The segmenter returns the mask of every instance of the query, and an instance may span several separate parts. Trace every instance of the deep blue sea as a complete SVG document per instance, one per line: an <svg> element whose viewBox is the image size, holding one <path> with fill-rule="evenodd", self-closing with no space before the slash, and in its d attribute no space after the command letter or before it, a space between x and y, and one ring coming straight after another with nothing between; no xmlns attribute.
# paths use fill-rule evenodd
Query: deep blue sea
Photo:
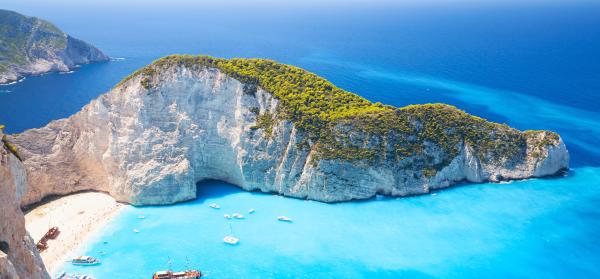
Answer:
<svg viewBox="0 0 600 279"><path fill-rule="evenodd" d="M424 196L332 204L326 204L240 191L219 181L200 184L200 200L171 206L127 208L99 235L78 252L100 257L104 264L89 269L65 266L64 270L86 272L98 278L148 278L154 271L167 268L169 259L173 268L196 267L214 278L600 278L600 3L595 1L484 1L425 1L421 3L401 1L295 2L244 1L228 0L216 4L177 0L163 4L152 1L109 1L101 3L78 3L85 1L27 1L7 0L0 7L48 19L72 35L92 43L115 59L106 63L86 65L69 74L54 73L28 78L17 84L0 86L0 122L12 134L71 115L136 69L164 55L177 53L206 54L221 57L264 57L299 66L323 76L339 86L374 101L399 106L415 103L442 102L452 104L470 113L522 129L548 129L561 133L571 154L572 170L567 177L498 184L467 185ZM229 233L229 223L241 241L235 248L222 243L221 238ZM246 220L226 221L223 214L238 212L246 215ZM289 215L295 222L288 224L275 221L276 215ZM206 206L214 201L223 207L217 211ZM248 208L256 208L254 215L247 214Z"/></svg>

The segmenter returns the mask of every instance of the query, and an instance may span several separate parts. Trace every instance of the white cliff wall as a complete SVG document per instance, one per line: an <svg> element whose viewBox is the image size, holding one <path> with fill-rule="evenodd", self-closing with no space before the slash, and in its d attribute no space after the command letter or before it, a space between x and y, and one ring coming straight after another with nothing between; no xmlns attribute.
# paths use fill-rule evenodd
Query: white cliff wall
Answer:
<svg viewBox="0 0 600 279"><path fill-rule="evenodd" d="M152 76L150 89L143 88L140 76L135 77L92 102L70 118L52 122L44 128L30 130L12 139L21 149L29 174L29 184L33 186L21 202L28 205L50 194L63 194L89 189L108 192L120 201L136 204L165 204L196 198L196 182L205 179L217 179L226 181L246 189L280 193L289 196L330 202L369 198L378 193L401 196L428 192L432 189L447 187L463 180L478 182L533 177L553 174L568 166L568 154L561 140L555 145L544 147L527 146L526 159L516 164L483 164L466 145L460 147L461 152L450 164L429 178L393 160L364 161L312 160L315 155L314 146L300 147L306 135L287 121L276 121L271 135L265 135L263 129L253 130L258 114L277 111L278 103L269 93L259 88L255 90L215 69L191 69L181 66L171 66ZM530 156L537 151L541 156ZM435 155L435 146L429 151ZM535 136L544 137L544 132Z"/></svg>
<svg viewBox="0 0 600 279"><path fill-rule="evenodd" d="M26 231L24 216L19 205L22 196L27 190L25 166L14 155L7 151L2 142L0 142L0 278L5 279L27 279L50 278L45 269L42 261L37 251L33 240ZM0 129L0 139L4 135Z"/></svg>

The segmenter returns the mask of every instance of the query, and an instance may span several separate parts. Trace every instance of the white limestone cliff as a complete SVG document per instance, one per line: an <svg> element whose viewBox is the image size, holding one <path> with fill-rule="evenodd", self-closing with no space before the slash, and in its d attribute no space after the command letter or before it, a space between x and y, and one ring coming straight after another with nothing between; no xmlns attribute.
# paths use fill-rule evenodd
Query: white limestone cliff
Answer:
<svg viewBox="0 0 600 279"><path fill-rule="evenodd" d="M431 176L423 175L423 171L407 168L410 158L400 162L390 159L345 161L341 159L325 160L315 159L315 146L306 137L305 133L286 120L277 120L270 136L262 129L253 129L258 115L268 111L274 113L279 105L278 100L261 88L252 88L214 68L188 68L179 64L163 69L146 82L142 76L136 76L93 101L76 114L66 119L57 120L42 128L29 130L10 139L19 147L29 174L28 181L31 186L22 200L23 205L30 204L52 194L60 195L83 190L94 190L107 192L120 201L135 204L167 204L196 198L196 183L205 179L218 179L234 184L244 189L276 193L288 196L330 202L369 198L378 193L399 196L427 193L431 190L447 187L462 181L481 182L546 176L555 174L568 167L568 153L561 138L550 140L548 132L533 133L528 136L522 157L509 162L490 162L475 155L472 147L465 143L458 147L461 151L450 163ZM435 161L440 150L435 146L427 145L426 151ZM154 84L146 89L145 82ZM359 138L361 132L352 132Z"/></svg>
<svg viewBox="0 0 600 279"><path fill-rule="evenodd" d="M33 241L26 230L24 216L19 205L22 195L26 193L27 188L25 167L17 157L9 152L5 147L3 142L0 142L0 278L5 279L39 279L50 278L46 271ZM0 139L4 136L0 128Z"/></svg>

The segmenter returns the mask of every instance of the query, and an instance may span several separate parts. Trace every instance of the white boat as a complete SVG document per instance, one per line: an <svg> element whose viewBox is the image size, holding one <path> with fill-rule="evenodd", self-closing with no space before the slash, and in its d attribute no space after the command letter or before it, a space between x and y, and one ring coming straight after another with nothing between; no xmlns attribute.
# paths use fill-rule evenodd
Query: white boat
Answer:
<svg viewBox="0 0 600 279"><path fill-rule="evenodd" d="M209 207L213 208L214 209L220 209L220 205L219 205L215 203L211 203L210 205L209 203Z"/></svg>
<svg viewBox="0 0 600 279"><path fill-rule="evenodd" d="M138 215L138 219L145 219L145 216L143 215Z"/></svg>
<svg viewBox="0 0 600 279"><path fill-rule="evenodd" d="M98 259L88 256L80 256L73 259L72 259L71 263L74 265L88 266L93 265L97 265L101 263Z"/></svg>
<svg viewBox="0 0 600 279"><path fill-rule="evenodd" d="M238 244L239 240L239 239L233 236L225 236L223 239L224 242L231 245L235 245Z"/></svg>
<svg viewBox="0 0 600 279"><path fill-rule="evenodd" d="M292 219L288 217L284 216L279 216L276 218L280 221L285 222L292 222Z"/></svg>
<svg viewBox="0 0 600 279"><path fill-rule="evenodd" d="M141 231L138 229L133 229L133 232L138 233Z"/></svg>
<svg viewBox="0 0 600 279"><path fill-rule="evenodd" d="M255 208L254 210L253 208L249 210L248 213L251 214L255 212Z"/></svg>
<svg viewBox="0 0 600 279"><path fill-rule="evenodd" d="M64 272L57 277L55 278L60 279L95 279L92 277L87 275L79 274L72 274Z"/></svg>
<svg viewBox="0 0 600 279"><path fill-rule="evenodd" d="M223 240L226 243L231 245L235 245L238 244L239 240L239 239L233 236L232 227L230 223L230 235L224 237Z"/></svg>
<svg viewBox="0 0 600 279"><path fill-rule="evenodd" d="M244 219L244 216L243 215L238 213L234 213L233 215L232 213L233 218L240 219Z"/></svg>
<svg viewBox="0 0 600 279"><path fill-rule="evenodd" d="M231 216L228 214L224 214L224 218L229 219L231 219Z"/></svg>

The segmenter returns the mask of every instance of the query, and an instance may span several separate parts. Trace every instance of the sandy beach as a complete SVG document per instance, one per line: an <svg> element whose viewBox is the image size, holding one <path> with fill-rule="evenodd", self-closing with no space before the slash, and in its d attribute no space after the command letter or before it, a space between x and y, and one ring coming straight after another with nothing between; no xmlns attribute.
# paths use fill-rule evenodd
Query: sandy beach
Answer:
<svg viewBox="0 0 600 279"><path fill-rule="evenodd" d="M40 254L46 267L51 274L58 272L57 268L72 256L71 254L101 229L124 207L107 194L92 192L86 192L65 196L41 205L30 211L25 216L27 229L32 237L37 242L47 232L49 228L55 226L59 227L60 233L56 239L47 241L49 248Z"/></svg>

